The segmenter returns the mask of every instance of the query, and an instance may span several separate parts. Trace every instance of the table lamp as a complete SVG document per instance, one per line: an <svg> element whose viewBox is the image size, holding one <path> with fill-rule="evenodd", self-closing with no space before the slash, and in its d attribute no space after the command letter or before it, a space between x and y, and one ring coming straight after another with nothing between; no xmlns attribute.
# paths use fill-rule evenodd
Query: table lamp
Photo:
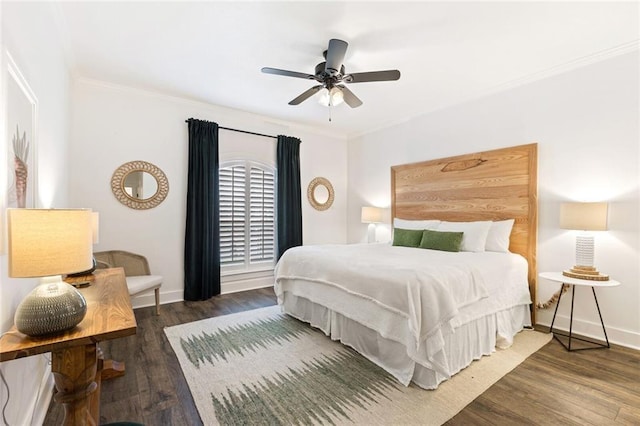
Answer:
<svg viewBox="0 0 640 426"><path fill-rule="evenodd" d="M17 330L29 336L40 336L58 333L71 329L81 322L86 313L86 300L78 290L63 281L61 275L90 269L92 262L92 215L90 210L80 209L8 209L8 256L10 277L41 277L41 284L29 293L18 306L14 319Z"/></svg>
<svg viewBox="0 0 640 426"><path fill-rule="evenodd" d="M375 242L375 236L376 224L382 222L383 211L381 208L373 207L362 207L361 214L361 223L368 223L368 243L372 243Z"/></svg>
<svg viewBox="0 0 640 426"><path fill-rule="evenodd" d="M95 257L92 256L92 266L87 270L75 273L67 274L65 281L77 288L82 288L90 285L94 278L93 279L92 273L96 270L97 264ZM92 212L92 245L99 243L99 212Z"/></svg>
<svg viewBox="0 0 640 426"><path fill-rule="evenodd" d="M560 228L567 229L584 231L586 232L576 236L576 264L573 268L563 271L563 275L575 278L599 281L605 281L609 279L609 275L601 274L594 265L594 236L586 231L599 231L607 229L607 213L608 207L607 203L564 203L561 205L560 222Z"/></svg>

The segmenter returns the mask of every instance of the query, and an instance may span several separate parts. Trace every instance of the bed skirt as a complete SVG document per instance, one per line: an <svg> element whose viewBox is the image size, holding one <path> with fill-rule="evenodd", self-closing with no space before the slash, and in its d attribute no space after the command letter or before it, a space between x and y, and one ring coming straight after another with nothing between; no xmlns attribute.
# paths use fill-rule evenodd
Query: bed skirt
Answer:
<svg viewBox="0 0 640 426"><path fill-rule="evenodd" d="M381 336L377 332L334 311L288 292L282 294L282 311L321 330L332 339L349 346L391 374L402 384L407 385L411 382L425 389L436 389L438 385L483 356L489 355L498 348L503 349L511 345L516 334L531 323L529 305L520 305L478 318L458 326L452 332L445 335L442 359L446 360L447 374L433 370L410 358L404 345Z"/></svg>

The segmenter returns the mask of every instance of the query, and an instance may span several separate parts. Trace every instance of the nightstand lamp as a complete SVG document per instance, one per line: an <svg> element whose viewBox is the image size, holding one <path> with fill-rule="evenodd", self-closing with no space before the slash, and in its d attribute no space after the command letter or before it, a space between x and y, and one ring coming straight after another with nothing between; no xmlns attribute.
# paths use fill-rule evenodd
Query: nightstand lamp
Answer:
<svg viewBox="0 0 640 426"><path fill-rule="evenodd" d="M368 243L372 243L375 242L376 224L382 223L383 209L375 207L362 207L361 214L361 223L368 223Z"/></svg>
<svg viewBox="0 0 640 426"><path fill-rule="evenodd" d="M602 274L594 267L594 236L586 231L599 231L607 230L607 213L608 207L607 203L564 203L561 205L560 222L560 228L583 231L586 232L576 235L576 264L573 268L563 271L563 275L568 277L598 281L605 281L609 279L608 275Z"/></svg>
<svg viewBox="0 0 640 426"><path fill-rule="evenodd" d="M93 280L93 276L92 274L95 270L97 266L96 259L92 255L92 266L87 270L75 273L67 274L66 282L77 288L82 288L90 285ZM99 243L99 212L92 212L92 245Z"/></svg>
<svg viewBox="0 0 640 426"><path fill-rule="evenodd" d="M17 330L29 336L40 336L58 333L71 329L81 322L86 313L86 301L82 294L72 286L62 281L61 275L87 270L92 266L92 215L90 210L78 209L8 209L8 248L9 276L22 278L31 277L41 277L41 284L29 293L18 306L15 316L15 323Z"/></svg>

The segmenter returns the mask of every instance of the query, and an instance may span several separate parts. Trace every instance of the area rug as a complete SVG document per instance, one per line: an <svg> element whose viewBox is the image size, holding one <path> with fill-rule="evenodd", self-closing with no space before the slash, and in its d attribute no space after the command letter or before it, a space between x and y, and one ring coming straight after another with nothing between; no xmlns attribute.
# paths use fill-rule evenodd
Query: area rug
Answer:
<svg viewBox="0 0 640 426"><path fill-rule="evenodd" d="M451 379L442 383L437 390L429 391L414 386L404 387L382 369L342 344L332 341L321 332L281 313L278 306L265 308L203 320L166 328L165 332L177 356L204 425L313 424L405 424L438 425L444 423L529 356L550 341L552 335L531 331L524 331L518 334L512 347L475 362Z"/></svg>

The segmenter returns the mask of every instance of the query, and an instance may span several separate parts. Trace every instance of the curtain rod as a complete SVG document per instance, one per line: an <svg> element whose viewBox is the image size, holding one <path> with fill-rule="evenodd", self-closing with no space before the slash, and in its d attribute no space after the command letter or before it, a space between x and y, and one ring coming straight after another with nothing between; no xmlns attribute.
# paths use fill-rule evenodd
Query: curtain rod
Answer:
<svg viewBox="0 0 640 426"><path fill-rule="evenodd" d="M231 128L220 126L217 127L220 129L227 130L242 133L248 134L265 137L270 138L277 139L277 136L268 135L259 133L242 130ZM190 122L188 121L190 120L185 120L186 123Z"/></svg>

